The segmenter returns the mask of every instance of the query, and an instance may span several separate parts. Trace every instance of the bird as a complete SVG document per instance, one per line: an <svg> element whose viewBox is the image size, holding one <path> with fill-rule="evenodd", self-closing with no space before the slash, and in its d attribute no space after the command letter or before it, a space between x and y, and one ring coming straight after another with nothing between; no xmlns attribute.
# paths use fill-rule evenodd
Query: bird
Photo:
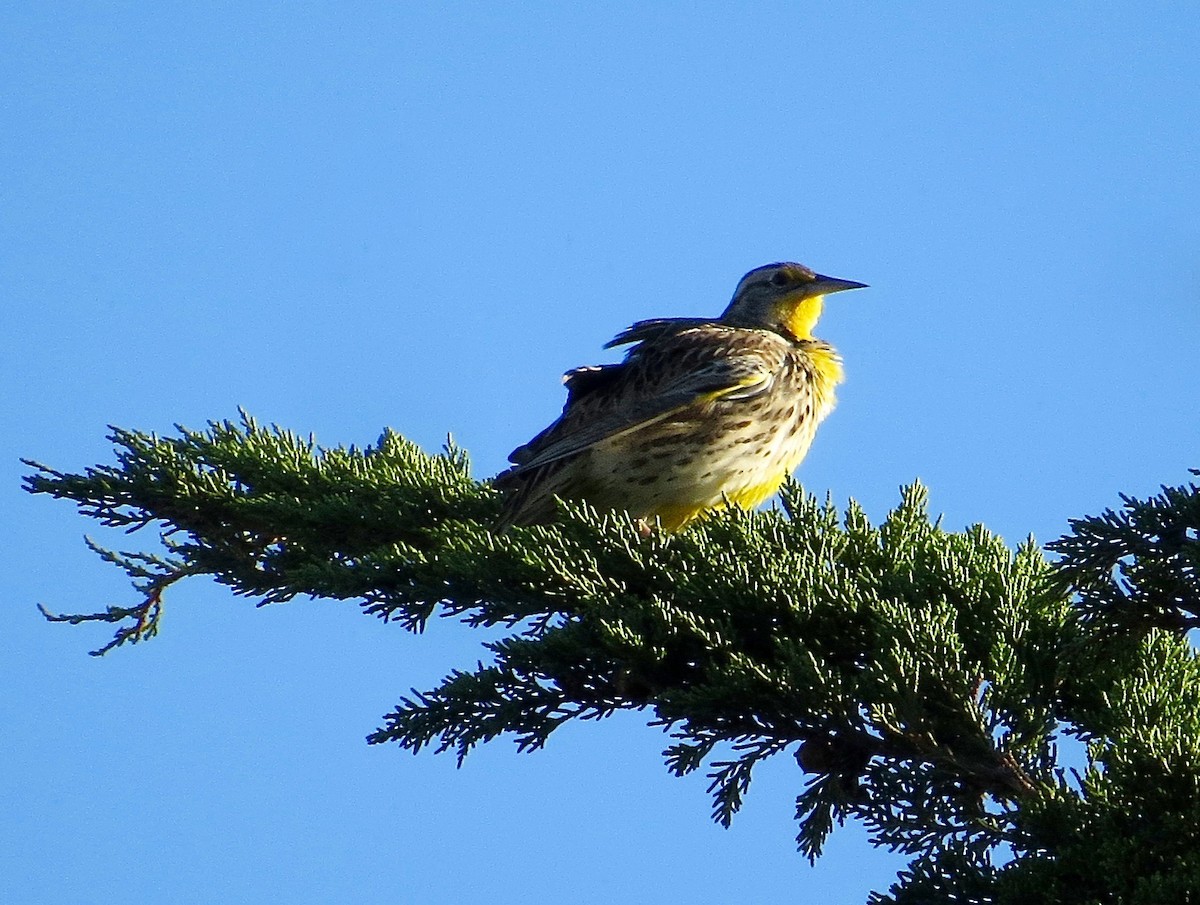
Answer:
<svg viewBox="0 0 1200 905"><path fill-rule="evenodd" d="M560 417L509 456L511 467L494 477L492 485L506 495L497 528L552 523L559 513L556 498L585 501L599 510L624 510L645 530L656 523L664 532L676 532L709 513L728 505L752 509L771 497L805 457L819 424L835 406L835 389L843 378L842 360L832 345L812 335L828 294L867 287L862 283L826 276L795 262L777 262L752 269L741 278L726 309L718 318L672 317L637 321L603 347L631 346L621 362L577 367L563 376L568 396Z"/></svg>

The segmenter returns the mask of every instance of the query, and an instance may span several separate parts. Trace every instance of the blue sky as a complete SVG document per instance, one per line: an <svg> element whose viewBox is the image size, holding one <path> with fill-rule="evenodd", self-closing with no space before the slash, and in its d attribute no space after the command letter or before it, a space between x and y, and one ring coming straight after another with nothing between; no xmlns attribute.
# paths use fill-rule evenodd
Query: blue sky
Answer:
<svg viewBox="0 0 1200 905"><path fill-rule="evenodd" d="M260 610L203 581L171 590L161 638L98 660L85 656L106 634L43 623L33 605L90 610L133 599L121 576L83 549L84 522L66 505L19 492L20 455L71 470L110 460L105 424L161 431L249 412L334 445L371 443L387 425L433 449L451 432L484 478L560 408L562 370L611 358L601 344L638 317L718 314L744 270L786 258L873 288L832 298L819 333L842 349L848 380L799 475L812 491L859 499L878 519L919 476L951 528L982 521L1012 541L1056 538L1069 519L1184 479L1200 462L1200 117L1196 96L1200 20L1186 4L1013 3L988 12L951 4L458 4L273 4L26 4L8 9L0 36L0 258L5 648L1 661L0 900L16 902L198 902L855 901L889 882L901 860L867 850L857 827L840 831L815 869L794 853L792 803L804 780L789 757L766 765L731 831L710 824L703 778L670 779L660 765L665 739L634 714L565 730L544 752L518 756L506 742L478 751L457 771L451 758L366 747L362 739L402 695L480 657L479 636L448 622L418 638L359 616L353 604L299 602Z"/></svg>

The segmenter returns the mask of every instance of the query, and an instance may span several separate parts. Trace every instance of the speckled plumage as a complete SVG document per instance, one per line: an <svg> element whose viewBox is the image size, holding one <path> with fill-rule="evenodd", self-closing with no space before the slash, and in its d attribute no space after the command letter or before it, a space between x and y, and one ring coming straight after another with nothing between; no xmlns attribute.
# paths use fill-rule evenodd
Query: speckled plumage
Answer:
<svg viewBox="0 0 1200 905"><path fill-rule="evenodd" d="M599 509L620 509L648 522L658 519L665 530L676 530L706 511L731 503L751 508L769 497L804 458L819 423L834 407L834 388L841 378L840 358L830 345L810 335L825 294L863 285L821 276L797 264L783 263L757 268L743 277L728 308L719 319L682 318L642 321L617 336L608 346L634 344L622 363L574 369L564 377L569 395L561 417L509 457L514 466L496 477L495 486L509 493L501 525L542 523L554 518L554 496L586 500Z"/></svg>

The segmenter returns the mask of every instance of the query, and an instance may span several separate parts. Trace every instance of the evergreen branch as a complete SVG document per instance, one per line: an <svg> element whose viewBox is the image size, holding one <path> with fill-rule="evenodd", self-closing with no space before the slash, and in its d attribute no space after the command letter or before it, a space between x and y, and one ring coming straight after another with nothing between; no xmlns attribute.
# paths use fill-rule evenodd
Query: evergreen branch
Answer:
<svg viewBox="0 0 1200 905"><path fill-rule="evenodd" d="M1166 490L1152 502L1126 499L1124 512L1072 523L1077 533L1055 545L1064 562L1053 570L1031 540L1013 551L980 526L952 533L928 517L926 491L916 483L878 526L852 501L844 514L789 484L782 493L783 513L728 510L676 535L645 531L625 516L567 504L557 525L493 532L500 499L488 485L471 479L466 455L452 445L435 457L388 431L373 448L327 449L277 428L262 428L243 413L240 424L217 422L167 438L113 428L118 462L71 475L32 462L25 489L73 501L86 516L129 532L155 525L169 555L91 549L128 573L141 599L136 606L82 614L45 614L51 621L120 623L115 639L97 653L156 634L165 588L188 575L205 575L265 604L307 596L359 600L365 612L419 631L434 614L511 630L473 671L455 670L435 689L405 696L368 740L466 754L480 743L511 736L521 751L538 749L567 721L600 719L620 709L644 710L673 737L663 756L677 776L708 767L714 819L727 825L742 804L757 763L790 749L810 780L797 801L800 850L814 859L834 826L851 817L865 823L875 841L916 859L884 902L946 901L970 894L979 902L1038 877L1073 900L1069 879L1088 865L1084 827L1119 828L1123 840L1093 858L1113 872L1126 860L1170 872L1172 863L1194 865L1200 808L1200 665L1176 632L1200 618L1196 585L1197 488ZM1087 741L1093 765L1073 787L1065 784L1053 741L1061 732ZM1132 855L1135 847L1165 833L1177 840L1158 861ZM1016 859L1000 869L991 860L1000 843L1011 845ZM1135 811L1145 826L1120 822Z"/></svg>
<svg viewBox="0 0 1200 905"><path fill-rule="evenodd" d="M26 490L74 501L82 513L108 526L134 531L157 523L186 574L207 574L241 594L272 604L302 595L363 600L368 611L419 629L445 594L440 575L430 574L429 561L461 550L462 538L455 536L454 519L470 519L484 527L499 512L495 493L470 478L465 454L451 446L442 456L429 456L393 433L385 432L375 447L324 450L283 430L262 428L243 413L241 425L214 421L205 433L179 428L179 437L167 438L114 428L110 436L117 447L117 465L89 468L82 474L67 474L25 459L37 471L25 479ZM468 580L459 582L463 596L514 598L514 594L490 594L507 576L485 577L481 568ZM480 624L518 620L524 615L486 606L475 617ZM137 580L128 560L117 563ZM493 550L501 560L513 551ZM488 535L480 526L474 536Z"/></svg>
<svg viewBox="0 0 1200 905"><path fill-rule="evenodd" d="M162 611L161 591L148 595L144 601L132 607L109 606L104 612L85 614L60 614L50 611L41 604L37 604L39 610L48 622L65 622L72 625L78 625L87 622L119 623L131 619L133 624L119 627L111 640L100 648L88 652L93 656L101 656L114 648L127 643L136 643L150 638L157 634Z"/></svg>
<svg viewBox="0 0 1200 905"><path fill-rule="evenodd" d="M63 622L74 625L90 622L118 624L118 628L110 642L88 653L93 656L101 656L113 649L128 643L136 643L154 637L158 632L163 610L162 596L165 589L179 580L198 573L195 569L179 561L152 554L133 552L122 553L102 547L89 537L85 537L85 544L104 560L123 569L133 580L134 586L143 597L141 602L131 607L108 606L104 612L85 614L61 614L52 612L39 603L37 608L49 622ZM129 625L119 625L129 620Z"/></svg>

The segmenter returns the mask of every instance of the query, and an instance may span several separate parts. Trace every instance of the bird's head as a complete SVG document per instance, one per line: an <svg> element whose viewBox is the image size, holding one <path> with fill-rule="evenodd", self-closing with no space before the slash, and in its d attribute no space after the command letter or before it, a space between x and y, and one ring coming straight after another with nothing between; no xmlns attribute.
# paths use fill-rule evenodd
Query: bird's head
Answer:
<svg viewBox="0 0 1200 905"><path fill-rule="evenodd" d="M739 283L729 305L721 317L721 322L734 326L773 330L798 339L812 339L812 331L822 312L824 295L849 289L864 288L866 284L821 275L800 264L785 262L762 266L748 272Z"/></svg>

